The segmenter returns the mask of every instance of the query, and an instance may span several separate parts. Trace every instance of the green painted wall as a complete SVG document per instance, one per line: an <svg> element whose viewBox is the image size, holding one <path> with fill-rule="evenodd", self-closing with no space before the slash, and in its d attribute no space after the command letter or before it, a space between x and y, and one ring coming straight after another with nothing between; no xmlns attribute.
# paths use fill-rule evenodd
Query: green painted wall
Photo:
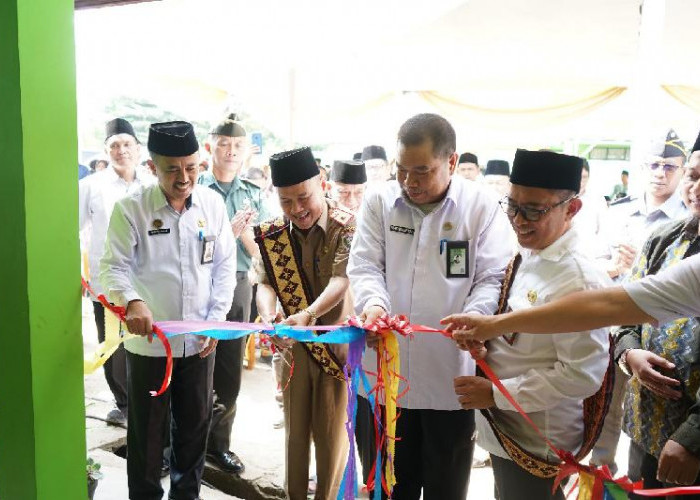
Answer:
<svg viewBox="0 0 700 500"><path fill-rule="evenodd" d="M73 14L73 0L1 0L0 5L0 154L3 175L0 184L0 212L3 221L0 248L0 381L0 499L5 500L79 500L86 497L84 409L77 225L77 148Z"/></svg>

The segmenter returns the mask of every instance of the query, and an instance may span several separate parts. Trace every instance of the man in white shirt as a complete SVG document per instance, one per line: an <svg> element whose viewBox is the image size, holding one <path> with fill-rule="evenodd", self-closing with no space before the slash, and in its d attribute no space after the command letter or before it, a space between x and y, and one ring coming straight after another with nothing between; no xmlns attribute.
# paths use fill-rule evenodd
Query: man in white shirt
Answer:
<svg viewBox="0 0 700 500"><path fill-rule="evenodd" d="M577 194L580 186L582 163L580 158L551 152L518 150L513 164L510 194L501 203L519 240L521 259L515 258L510 276L504 284L501 309L516 310L527 309L579 290L602 288L609 284L609 279L580 248L580 239L571 222L582 206ZM486 361L528 415L557 448L577 453L584 442L583 400L593 395L600 389L610 360L607 330L599 329L583 334L533 336L514 332L492 340L487 345ZM554 476L540 472L552 464L559 464L558 458L489 380L483 377L466 376L455 379L455 390L463 408L489 410L477 419L479 445L490 452L499 500L565 498L559 487L553 495ZM505 435L531 456L526 460L500 444ZM456 326L458 319L453 316L444 320ZM532 465L538 460L544 465Z"/></svg>
<svg viewBox="0 0 700 500"><path fill-rule="evenodd" d="M115 205L100 266L100 279L111 300L118 305L126 307L126 324L129 331L141 337L126 340L129 404L127 443L127 468L130 499L160 499L163 494L160 482L161 457L166 433L171 432L171 482L169 498L193 500L198 498L204 464L206 444L212 409L212 386L215 340L188 334L170 339L174 361L170 389L160 397L150 397L149 391L158 387L165 372L166 359L164 348L158 340L152 341L153 321L174 320L200 320L223 321L231 305L236 266L235 245L230 223L221 197L208 188L196 185L199 166L198 145L192 126L185 121L151 124L148 143L151 159L148 163L159 183L121 200ZM171 415L172 429L168 428L168 411Z"/></svg>
<svg viewBox="0 0 700 500"><path fill-rule="evenodd" d="M603 229L609 245L612 249L608 272L611 278L624 277L631 267L639 249L650 233L664 223L685 218L688 214L677 188L683 175L683 168L687 154L685 146L674 130L670 129L660 140L652 141L641 169L646 176L646 186L641 196L633 195L627 196L611 203Z"/></svg>
<svg viewBox="0 0 700 500"><path fill-rule="evenodd" d="M331 192L331 198L355 214L360 208L363 198L367 182L367 177L365 165L362 161L335 161L331 171L331 179L332 183Z"/></svg>
<svg viewBox="0 0 700 500"><path fill-rule="evenodd" d="M98 295L104 292L98 280L99 262L103 253L108 224L114 205L118 200L139 190L144 186L155 183L155 179L151 174L138 169L140 154L140 143L131 124L126 119L116 118L106 123L105 149L110 159L108 167L85 178L79 182L79 223L82 247L88 249L88 278L93 289ZM126 371L125 353L122 345L115 352L105 363L103 367L106 380L116 402L116 407L107 414L106 419L109 423L125 424L127 412ZM93 299L93 308L99 343L105 342L105 313L102 304Z"/></svg>
<svg viewBox="0 0 700 500"><path fill-rule="evenodd" d="M481 172L478 162L478 157L472 153L467 152L460 155L457 167L455 173L469 180L476 181L480 178Z"/></svg>
<svg viewBox="0 0 700 500"><path fill-rule="evenodd" d="M399 129L397 149L397 181L391 181L366 194L348 264L348 273L355 298L355 309L368 324L386 314L406 314L413 323L437 327L440 318L450 311L472 311L490 314L495 310L504 268L510 254L507 244L509 228L495 198L477 184L453 175L457 161L455 131L446 119L434 114L421 114L409 119ZM424 498L465 499L467 492L473 448L474 416L472 411L463 411L455 399L452 387L454 377L474 373L474 361L447 339L437 335L418 334L412 339L398 337L401 365L400 372L410 385L410 391L397 403L400 408L394 465L397 481L392 497L404 499ZM375 355L370 351L362 361L366 370L376 372ZM456 255L464 255L465 271L450 266Z"/></svg>
<svg viewBox="0 0 700 500"><path fill-rule="evenodd" d="M368 184L373 184L382 183L390 179L391 173L391 169L387 159L386 151L382 146L374 145L363 147L359 160L364 162L368 179Z"/></svg>

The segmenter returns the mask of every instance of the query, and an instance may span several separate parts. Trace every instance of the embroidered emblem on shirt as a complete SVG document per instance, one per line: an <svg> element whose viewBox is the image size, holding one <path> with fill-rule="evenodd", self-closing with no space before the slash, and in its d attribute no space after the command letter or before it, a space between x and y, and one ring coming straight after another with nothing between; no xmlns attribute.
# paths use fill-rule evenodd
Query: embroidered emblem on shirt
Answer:
<svg viewBox="0 0 700 500"><path fill-rule="evenodd" d="M534 304L537 300L537 292L534 290L529 290L527 293L527 298L530 303L530 304Z"/></svg>
<svg viewBox="0 0 700 500"><path fill-rule="evenodd" d="M443 225L443 230L446 231L451 231L453 228L453 224L450 222L445 222Z"/></svg>
<svg viewBox="0 0 700 500"><path fill-rule="evenodd" d="M390 231L405 234L412 235L415 233L415 229L401 226L394 225L390 225Z"/></svg>
<svg viewBox="0 0 700 500"><path fill-rule="evenodd" d="M199 228L204 228L206 224L206 221L203 219L199 219L197 223Z"/></svg>
<svg viewBox="0 0 700 500"><path fill-rule="evenodd" d="M163 225L163 221L160 219L155 219L152 224L155 229L160 229Z"/></svg>

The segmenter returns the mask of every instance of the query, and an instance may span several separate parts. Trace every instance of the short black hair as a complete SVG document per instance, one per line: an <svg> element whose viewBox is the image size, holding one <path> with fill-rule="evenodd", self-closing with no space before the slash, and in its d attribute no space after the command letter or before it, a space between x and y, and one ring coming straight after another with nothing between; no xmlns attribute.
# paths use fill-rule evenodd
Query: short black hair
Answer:
<svg viewBox="0 0 700 500"><path fill-rule="evenodd" d="M432 144L432 151L434 156L438 158L447 158L456 152L456 134L454 129L450 123L440 115L428 113L422 113L414 116L408 119L400 128L398 134L398 141L405 146L415 146L423 144L426 140L430 140Z"/></svg>
<svg viewBox="0 0 700 500"><path fill-rule="evenodd" d="M621 175L625 175L629 176L629 172L626 170L622 170Z"/></svg>

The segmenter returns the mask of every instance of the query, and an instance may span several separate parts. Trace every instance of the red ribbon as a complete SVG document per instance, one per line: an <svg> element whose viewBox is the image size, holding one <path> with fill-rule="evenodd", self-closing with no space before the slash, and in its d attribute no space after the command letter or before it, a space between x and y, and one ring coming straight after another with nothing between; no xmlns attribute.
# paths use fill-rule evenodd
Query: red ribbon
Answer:
<svg viewBox="0 0 700 500"><path fill-rule="evenodd" d="M596 478L593 491L593 498L603 498L604 482L614 483L626 492L649 497L657 497L669 495L688 495L700 493L700 486L680 487L653 489L642 489L642 481L633 482L626 476L614 480L608 466L597 467L584 465L577 461L571 452L556 448L537 426L512 396L486 362L482 359L475 359L476 363L489 380L496 386L501 393L513 406L547 445L562 461L559 472L555 479L553 491L557 488L563 479L575 473L583 472L592 475ZM452 338L451 332L439 330L421 325L413 325L413 330L439 333Z"/></svg>
<svg viewBox="0 0 700 500"><path fill-rule="evenodd" d="M154 397L162 395L167 390L171 380L173 363L172 351L168 340L163 331L155 325L153 325L153 332L162 343L166 353L166 367L164 377L160 388L156 391L149 391L149 394ZM126 308L119 306L115 306L108 301L105 296L100 293L99 297L81 275L81 282L83 287L91 296L95 298L107 309L117 316L121 322L126 323L125 312L126 314Z"/></svg>

